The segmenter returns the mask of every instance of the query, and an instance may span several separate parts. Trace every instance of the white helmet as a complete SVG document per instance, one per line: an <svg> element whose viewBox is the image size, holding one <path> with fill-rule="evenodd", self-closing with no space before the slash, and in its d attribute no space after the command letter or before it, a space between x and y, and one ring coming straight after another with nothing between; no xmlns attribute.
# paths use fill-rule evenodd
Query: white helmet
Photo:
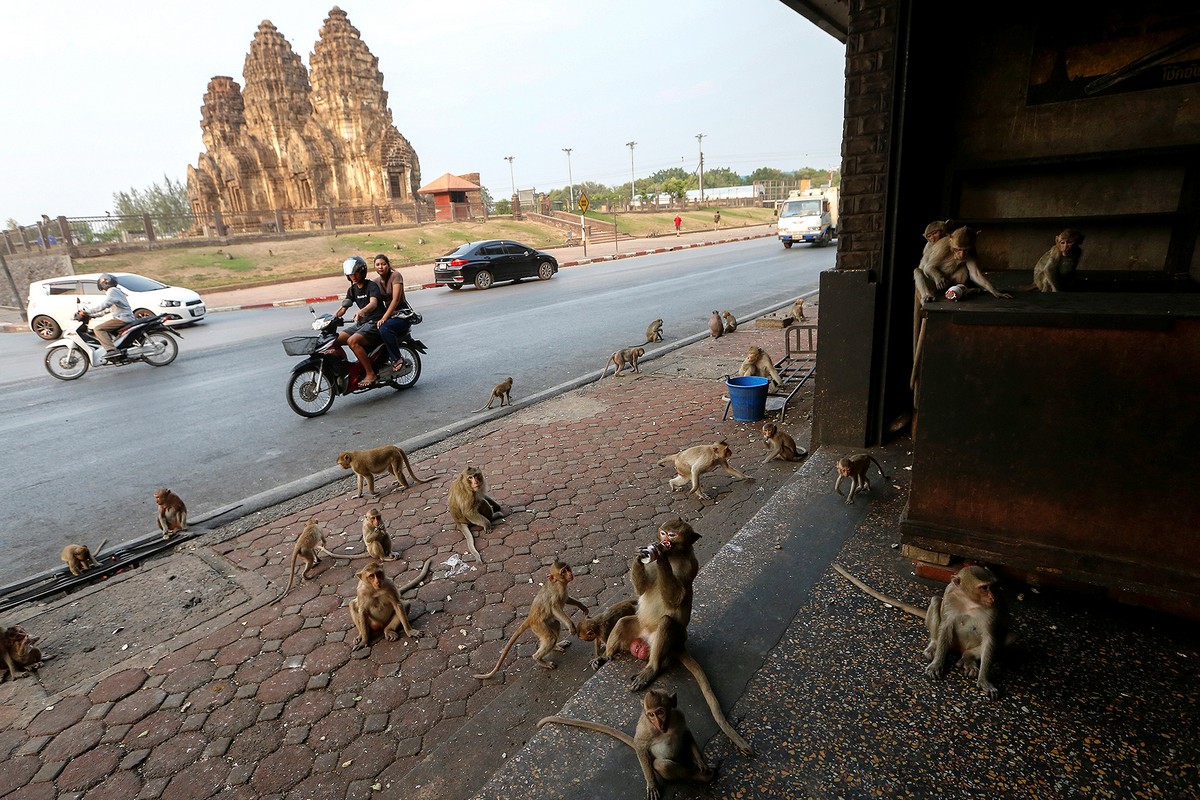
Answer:
<svg viewBox="0 0 1200 800"><path fill-rule="evenodd" d="M344 261L342 265L343 273L348 279L353 277L354 273L362 272L364 277L368 271L368 266L365 260L359 256L352 256Z"/></svg>

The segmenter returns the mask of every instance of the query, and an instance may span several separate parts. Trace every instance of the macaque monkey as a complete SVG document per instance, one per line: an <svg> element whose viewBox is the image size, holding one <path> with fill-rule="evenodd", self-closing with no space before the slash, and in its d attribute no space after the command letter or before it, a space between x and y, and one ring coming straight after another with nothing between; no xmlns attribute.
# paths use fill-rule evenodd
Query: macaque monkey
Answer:
<svg viewBox="0 0 1200 800"><path fill-rule="evenodd" d="M390 472L406 490L410 485L404 474L405 467L415 484L430 482L433 478L421 479L416 476L407 456L401 448L389 445L369 449L344 451L337 456L337 463L344 469L351 469L357 474L357 498L363 498L364 481L369 494L378 497L374 485L375 475Z"/></svg>
<svg viewBox="0 0 1200 800"><path fill-rule="evenodd" d="M383 562L396 560L397 556L393 553L391 537L386 530L379 510L372 507L362 519L362 539L368 555L375 561Z"/></svg>
<svg viewBox="0 0 1200 800"><path fill-rule="evenodd" d="M739 376L753 376L769 378L771 382L770 389L775 391L782 384L782 380L774 365L771 357L761 347L751 346L739 370Z"/></svg>
<svg viewBox="0 0 1200 800"><path fill-rule="evenodd" d="M297 561L302 559L305 563L305 568L301 575L301 581L307 579L312 569L320 563L319 552L336 559L338 557L327 549L324 531L314 518L305 523L294 544L289 573L289 581L285 591L273 602L278 602L289 593L294 584Z"/></svg>
<svg viewBox="0 0 1200 800"><path fill-rule="evenodd" d="M925 229L923 235L926 240L923 250L923 256L928 254L933 245L941 239L949 235L949 221L935 221L928 224Z"/></svg>
<svg viewBox="0 0 1200 800"><path fill-rule="evenodd" d="M1081 245L1085 236L1077 230L1068 228L1064 230L1055 237L1055 244L1037 260L1033 270L1033 283L1027 286L1021 287L1020 291L1029 291L1036 289L1041 292L1056 292L1069 285L1082 254Z"/></svg>
<svg viewBox="0 0 1200 800"><path fill-rule="evenodd" d="M615 365L616 369L614 373L614 378L620 375L627 363L635 374L640 372L638 361L645 353L644 347L639 346L637 347L625 348L613 353L602 369L601 380L606 376L608 365Z"/></svg>
<svg viewBox="0 0 1200 800"><path fill-rule="evenodd" d="M719 313L715 310L713 310L710 317L709 324L710 335L713 339L720 338L724 332L724 325Z"/></svg>
<svg viewBox="0 0 1200 800"><path fill-rule="evenodd" d="M940 678L944 673L947 654L952 650L962 654L957 663L969 677L977 679L977 685L992 698L998 697L999 691L990 681L989 672L999 648L1012 643L1013 637L1008 628L1008 610L1000 592L997 578L990 570L979 566L965 566L950 580L942 596L931 598L928 609L924 610L887 596L870 587L852 575L836 562L833 569L873 598L925 620L929 641L923 653L924 658L930 662L925 669L926 676Z"/></svg>
<svg viewBox="0 0 1200 800"><path fill-rule="evenodd" d="M709 768L699 747L686 722L684 714L678 709L676 695L660 689L651 689L642 698L642 708L633 737L615 728L591 721L555 716L545 717L536 724L539 729L547 724L554 723L591 730L612 736L633 749L638 759L646 784L646 800L659 800L661 792L657 782L692 780L707 784L715 780L716 772Z"/></svg>
<svg viewBox="0 0 1200 800"><path fill-rule="evenodd" d="M510 394L513 382L513 378L510 376L503 381L497 384L493 389L486 405L473 411L472 413L480 412L486 409L491 409L495 400L500 399L500 407L504 407L507 402L511 406L511 398Z"/></svg>
<svg viewBox="0 0 1200 800"><path fill-rule="evenodd" d="M807 455L807 450L798 446L792 437L781 429L773 422L768 421L763 424L762 433L764 441L769 448L769 452L763 463L776 459L783 461L798 461Z"/></svg>
<svg viewBox="0 0 1200 800"><path fill-rule="evenodd" d="M694 446L681 451L673 456L666 457L657 462L659 466L674 465L678 475L668 481L673 491L678 489L691 482L690 491L700 499L710 499L700 488L700 476L715 469L719 466L732 476L747 480L754 480L727 463L727 459L732 456L732 450L724 440L711 444Z"/></svg>
<svg viewBox="0 0 1200 800"><path fill-rule="evenodd" d="M77 576L85 572L93 566L99 567L100 565L96 560L87 546L83 545L72 544L64 547L61 553L61 560L66 563L72 575Z"/></svg>
<svg viewBox="0 0 1200 800"><path fill-rule="evenodd" d="M647 327L646 334L646 342L647 344L663 340L663 334L662 329L664 324L662 319L656 319Z"/></svg>
<svg viewBox="0 0 1200 800"><path fill-rule="evenodd" d="M157 514L157 524L162 533L162 539L168 539L173 533L187 531L187 511L186 506L180 497L168 489L164 487L154 492L155 501L158 507Z"/></svg>
<svg viewBox="0 0 1200 800"><path fill-rule="evenodd" d="M355 574L359 581L356 597L350 601L349 608L352 620L359 634L351 649L356 649L371 645L376 634L381 631L388 642L398 640L397 627L402 627L406 636L418 638L423 634L410 628L407 612L409 604L400 599L400 592L384 572L380 564L372 561ZM422 571L427 571L429 562L427 561ZM411 588L412 584L404 588Z"/></svg>
<svg viewBox="0 0 1200 800"><path fill-rule="evenodd" d="M572 635L576 635L576 626L565 611L565 604L574 605L587 614L587 607L581 602L569 596L567 586L573 579L573 572L570 566L556 559L549 569L546 581L539 590L532 603L526 619L513 634L503 649L492 672L473 675L478 679L489 679L496 674L519 636L528 630L532 630L539 639L539 647L533 656L535 663L546 669L556 669L556 664L543 658L552 651L563 652L571 644L569 640L558 641L560 622L565 625Z"/></svg>
<svg viewBox="0 0 1200 800"><path fill-rule="evenodd" d="M636 614L637 605L635 601L629 600L622 600L612 605L596 616L588 616L578 624L576 634L582 641L594 641L595 657L599 658L602 654L604 646L614 627L620 619Z"/></svg>
<svg viewBox="0 0 1200 800"><path fill-rule="evenodd" d="M699 564L694 552L694 543L700 536L690 525L677 517L662 523L657 532L655 544L636 551L631 561L630 578L637 596L636 614L618 620L606 642L604 653L592 661L593 668L598 670L617 653L627 650L638 659L645 658L647 665L631 679L630 690L640 691L648 687L661 671L667 658L674 656L693 675L718 725L741 754L754 755L754 749L733 728L726 718L702 668L686 649L687 628L691 617L694 580L699 570Z"/></svg>
<svg viewBox="0 0 1200 800"><path fill-rule="evenodd" d="M949 286L971 282L998 298L1011 299L1011 295L997 290L986 277L976 261L975 252L975 232L964 226L957 229L948 237L939 239L927 247L914 274L917 291L922 301L929 302L937 299L934 290L942 294Z"/></svg>
<svg viewBox="0 0 1200 800"><path fill-rule="evenodd" d="M473 535L470 529L471 525L480 526L485 534L494 523L501 519L500 504L489 496L487 481L482 471L475 467L469 467L453 480L448 495L448 508L452 518L465 537L469 551L473 554L478 562L483 561L476 548Z"/></svg>
<svg viewBox="0 0 1200 800"><path fill-rule="evenodd" d="M796 299L791 309L791 315L795 321L805 321L806 319L804 312L804 298L802 297Z"/></svg>
<svg viewBox="0 0 1200 800"><path fill-rule="evenodd" d="M20 651L21 634L12 632L19 629L0 627L0 654L3 658L4 664L8 671L9 676L14 682L20 675L27 674L24 666L17 657Z"/></svg>
<svg viewBox="0 0 1200 800"><path fill-rule="evenodd" d="M42 663L43 657L40 649L34 646L39 639L38 637L31 637L21 626L17 625L6 629L0 628L0 647L4 648L18 666L28 670L34 670Z"/></svg>
<svg viewBox="0 0 1200 800"><path fill-rule="evenodd" d="M728 334L736 332L737 326L737 321L730 311L724 311L721 315L724 321L723 333Z"/></svg>
<svg viewBox="0 0 1200 800"><path fill-rule="evenodd" d="M882 465L869 454L865 453L859 453L840 459L836 465L838 475L835 481L835 492L842 497L841 485L844 478L850 478L850 488L845 504L853 504L854 496L862 491L870 491L870 483L867 476L871 463L875 464L884 480L891 480L884 472Z"/></svg>

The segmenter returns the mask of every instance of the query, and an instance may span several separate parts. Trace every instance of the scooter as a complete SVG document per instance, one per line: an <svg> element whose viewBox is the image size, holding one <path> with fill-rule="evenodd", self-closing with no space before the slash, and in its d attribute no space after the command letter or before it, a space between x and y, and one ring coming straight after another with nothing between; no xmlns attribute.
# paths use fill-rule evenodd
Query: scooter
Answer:
<svg viewBox="0 0 1200 800"><path fill-rule="evenodd" d="M286 353L291 356L306 356L305 360L293 368L287 384L287 402L294 412L305 417L315 417L328 412L337 396L360 393L387 386L397 390L407 389L416 383L421 373L421 355L428 351L423 343L406 333L399 346L404 364L394 372L389 362L387 349L381 341L368 354L376 376L375 382L366 387L361 384L367 372L359 362L349 360L342 345L337 344L337 329L347 323L344 319L328 314L319 315L310 307L315 318L311 325L317 335L293 336L282 341Z"/></svg>
<svg viewBox="0 0 1200 800"><path fill-rule="evenodd" d="M121 366L142 362L158 367L170 364L178 356L178 345L173 337L183 338L180 334L165 325L166 315L158 315L139 319L121 328L113 340L116 355L105 357L105 349L87 327L92 315L81 309L74 314L75 328L69 331L64 325L63 341L49 345L44 364L49 373L57 379L68 381L82 377L90 367Z"/></svg>

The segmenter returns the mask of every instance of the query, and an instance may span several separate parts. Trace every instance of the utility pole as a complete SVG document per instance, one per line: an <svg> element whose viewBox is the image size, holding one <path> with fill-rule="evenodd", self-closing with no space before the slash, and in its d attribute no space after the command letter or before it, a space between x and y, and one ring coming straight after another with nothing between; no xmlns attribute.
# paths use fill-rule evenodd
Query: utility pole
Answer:
<svg viewBox="0 0 1200 800"><path fill-rule="evenodd" d="M637 144L636 141L631 141L626 144L631 149L631 210L634 203L636 193L635 192L635 179L634 156L634 148Z"/></svg>
<svg viewBox="0 0 1200 800"><path fill-rule="evenodd" d="M573 178L571 170L571 153L573 148L561 148L567 154L569 177L569 204L570 208L574 209L573 184Z"/></svg>
<svg viewBox="0 0 1200 800"><path fill-rule="evenodd" d="M702 140L706 134L698 133L696 137L698 141L699 151L699 202L703 204L704 198L703 172L704 160L702 145Z"/></svg>
<svg viewBox="0 0 1200 800"><path fill-rule="evenodd" d="M510 169L510 178L512 185L511 203L512 207L511 211L515 220L519 219L519 200L515 186L515 178L513 170L513 163L514 157L510 155L503 158L509 163Z"/></svg>

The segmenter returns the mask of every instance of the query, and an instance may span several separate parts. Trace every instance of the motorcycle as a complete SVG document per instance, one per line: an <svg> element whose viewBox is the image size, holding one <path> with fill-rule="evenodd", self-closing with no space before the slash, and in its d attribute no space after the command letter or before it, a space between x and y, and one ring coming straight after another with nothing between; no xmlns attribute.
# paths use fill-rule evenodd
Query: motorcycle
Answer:
<svg viewBox="0 0 1200 800"><path fill-rule="evenodd" d="M316 317L311 326L317 335L293 336L282 341L286 353L291 356L306 356L305 360L293 368L287 384L287 402L294 412L305 417L315 417L325 413L331 408L336 396L360 393L387 386L397 390L407 389L416 383L421 373L421 355L427 352L423 343L406 333L399 346L404 363L398 371L392 371L386 347L381 341L368 354L376 375L375 383L362 387L365 371L360 363L349 360L342 345L337 344L337 329L347 323L344 319L328 314L318 315L310 306L310 312Z"/></svg>
<svg viewBox="0 0 1200 800"><path fill-rule="evenodd" d="M87 327L92 315L81 309L74 314L75 326L71 331L64 325L63 340L47 346L48 351L44 363L49 373L57 379L67 381L81 378L90 367L121 366L142 362L158 367L170 364L178 356L178 345L173 337L182 338L181 334L165 325L166 315L158 315L139 319L121 328L112 341L117 354L106 358L104 348Z"/></svg>

